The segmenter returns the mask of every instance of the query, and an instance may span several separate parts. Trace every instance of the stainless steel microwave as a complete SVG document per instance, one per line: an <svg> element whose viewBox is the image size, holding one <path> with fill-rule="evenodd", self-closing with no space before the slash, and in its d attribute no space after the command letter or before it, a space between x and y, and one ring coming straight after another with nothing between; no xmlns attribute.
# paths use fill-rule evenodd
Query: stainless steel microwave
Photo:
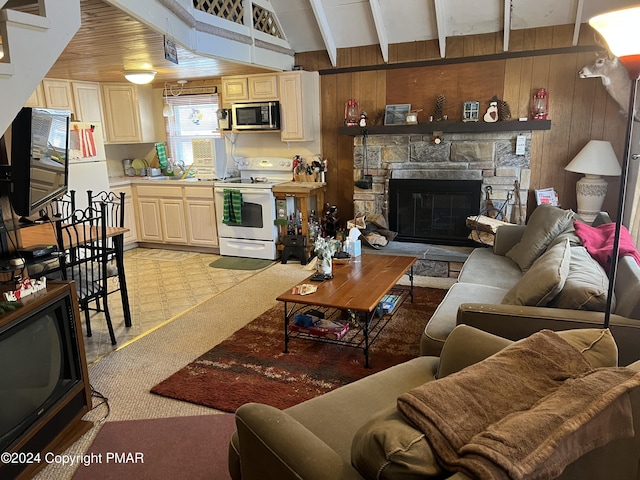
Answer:
<svg viewBox="0 0 640 480"><path fill-rule="evenodd" d="M280 130L280 106L278 101L270 101L272 102L248 103L237 103L232 105L233 128L239 130Z"/></svg>

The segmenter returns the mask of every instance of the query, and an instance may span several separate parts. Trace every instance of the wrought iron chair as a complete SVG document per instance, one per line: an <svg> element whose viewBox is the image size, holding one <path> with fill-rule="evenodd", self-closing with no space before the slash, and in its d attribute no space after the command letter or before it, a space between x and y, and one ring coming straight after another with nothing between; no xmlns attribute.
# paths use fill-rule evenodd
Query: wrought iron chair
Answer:
<svg viewBox="0 0 640 480"><path fill-rule="evenodd" d="M88 337L92 336L90 317L90 311L98 311L89 305L95 300L100 300L106 321L112 345L116 345L116 339L111 320L107 299L107 267L108 255L106 241L107 235L106 226L106 205L102 204L99 209L88 207L84 210L75 210L70 216L56 220L56 231L58 247L65 254L60 258L62 277L66 280L74 280L77 292L80 307L85 313L85 320Z"/></svg>
<svg viewBox="0 0 640 480"><path fill-rule="evenodd" d="M117 193L104 191L94 194L92 190L87 190L87 204L95 210L100 210L103 204L105 207L105 215L104 220L107 227L124 227L124 202L125 192ZM118 246L114 237L105 239L107 255L107 274L110 279L120 279L116 261ZM114 282L107 286L107 295L121 291L122 286L120 281ZM100 301L96 298L96 307L100 311Z"/></svg>
<svg viewBox="0 0 640 480"><path fill-rule="evenodd" d="M54 221L57 219L69 217L76 209L76 203L75 198L76 190L69 190L60 198L52 202L42 210L42 215L48 217L49 220Z"/></svg>

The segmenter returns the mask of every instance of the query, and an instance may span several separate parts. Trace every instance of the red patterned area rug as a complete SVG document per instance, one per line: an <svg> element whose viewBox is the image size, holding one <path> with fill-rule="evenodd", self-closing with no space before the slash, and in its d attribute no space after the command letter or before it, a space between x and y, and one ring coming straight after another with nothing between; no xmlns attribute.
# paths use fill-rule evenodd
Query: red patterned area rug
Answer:
<svg viewBox="0 0 640 480"><path fill-rule="evenodd" d="M264 403L283 409L312 398L376 372L418 356L421 332L447 290L414 287L414 304L407 300L375 341L370 350L370 368L364 368L364 352L360 349L293 338L289 343L289 353L284 353L283 307L280 303L265 312L206 353L151 389L152 393L210 407L227 412L234 412L240 405L250 402Z"/></svg>

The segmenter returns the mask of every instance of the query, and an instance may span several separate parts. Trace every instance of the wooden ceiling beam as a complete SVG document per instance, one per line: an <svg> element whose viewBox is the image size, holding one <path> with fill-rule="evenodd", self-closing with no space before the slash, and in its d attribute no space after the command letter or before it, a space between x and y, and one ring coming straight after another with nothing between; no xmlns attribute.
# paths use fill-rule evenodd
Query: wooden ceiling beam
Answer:
<svg viewBox="0 0 640 480"><path fill-rule="evenodd" d="M332 66L337 67L337 50L333 36L331 32L329 23L323 6L320 0L310 0L310 3L324 42L326 50L327 50Z"/></svg>
<svg viewBox="0 0 640 480"><path fill-rule="evenodd" d="M372 11L374 22L376 29L383 60L386 63L388 63L389 49L389 45L388 38L385 25L384 24L384 20L380 6L379 0L368 0Z"/></svg>
<svg viewBox="0 0 640 480"><path fill-rule="evenodd" d="M510 33L511 25L511 18L512 10L511 0L504 0L504 13L503 36L503 51L508 52L509 50Z"/></svg>
<svg viewBox="0 0 640 480"><path fill-rule="evenodd" d="M446 38L447 34L446 9L446 0L434 0L434 4L436 15L436 25L438 34L440 54L441 58L445 58L446 54Z"/></svg>
<svg viewBox="0 0 640 480"><path fill-rule="evenodd" d="M584 0L578 0L576 8L576 17L574 27L574 31L572 45L575 46L578 44L580 29L582 21L582 17L584 4Z"/></svg>

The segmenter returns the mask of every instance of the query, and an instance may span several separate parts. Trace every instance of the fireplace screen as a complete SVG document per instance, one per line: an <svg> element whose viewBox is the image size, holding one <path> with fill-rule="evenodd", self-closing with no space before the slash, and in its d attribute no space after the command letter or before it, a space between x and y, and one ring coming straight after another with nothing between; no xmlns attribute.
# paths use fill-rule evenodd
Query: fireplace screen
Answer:
<svg viewBox="0 0 640 480"><path fill-rule="evenodd" d="M438 244L467 245L472 243L468 238L469 230L466 224L466 217L479 214L481 197L481 181L468 180L391 179L389 183L389 221L390 229L398 233L396 240Z"/></svg>

